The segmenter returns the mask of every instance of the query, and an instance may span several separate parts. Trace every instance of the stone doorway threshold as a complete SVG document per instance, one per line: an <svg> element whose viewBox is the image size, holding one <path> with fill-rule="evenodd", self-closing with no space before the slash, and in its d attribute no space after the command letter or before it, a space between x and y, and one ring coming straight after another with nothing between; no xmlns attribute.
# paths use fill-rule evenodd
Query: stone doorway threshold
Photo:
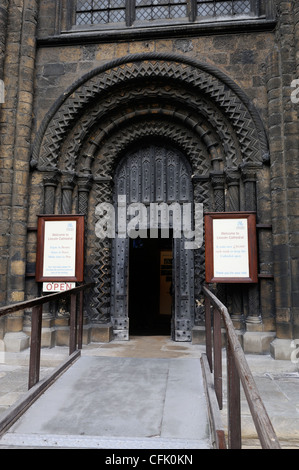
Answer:
<svg viewBox="0 0 299 470"><path fill-rule="evenodd" d="M176 342L171 339L170 336L158 336L130 336L129 341L124 341L114 340L109 343L104 343L98 344L92 343L84 346L81 352L82 356L103 356L149 358L200 358L202 353L205 352L205 345L195 345L190 342Z"/></svg>

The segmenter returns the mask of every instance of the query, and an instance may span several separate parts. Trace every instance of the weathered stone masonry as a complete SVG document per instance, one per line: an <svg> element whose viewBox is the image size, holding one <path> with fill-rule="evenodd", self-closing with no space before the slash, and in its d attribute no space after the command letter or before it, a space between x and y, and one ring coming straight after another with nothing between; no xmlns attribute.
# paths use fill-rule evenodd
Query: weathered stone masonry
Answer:
<svg viewBox="0 0 299 470"><path fill-rule="evenodd" d="M99 242L94 235L94 209L97 202L113 200L113 177L118 163L135 141L143 145L147 137L172 144L182 151L192 165L194 200L205 204L205 210L257 210L259 257L259 285L236 290L232 285L220 292L229 307L235 326L240 332L244 348L248 352L271 352L275 358L290 358L292 339L299 338L299 216L298 106L290 101L292 79L299 78L299 6L294 2L276 0L273 12L267 5L269 21L237 30L233 33L218 25L215 30L192 29L192 34L170 31L159 36L138 32L138 37L94 35L93 39L86 34L60 34L66 27L68 15L65 2L20 0L12 2L3 0L0 4L0 77L5 79L6 99L0 111L1 227L0 303L5 304L40 295L40 287L34 281L36 246L36 215L43 213L82 213L86 215L86 279L98 281L85 313L85 341L110 340L112 329L117 335L118 326L127 320L111 314L112 251L109 242ZM44 314L43 341L45 346L67 343L68 304L49 305ZM5 348L27 348L30 314L11 316L1 325ZM204 276L204 259L202 250L194 254L195 294L193 340L201 338L203 314L200 286ZM179 323L190 333L186 319L182 318Z"/></svg>
<svg viewBox="0 0 299 470"><path fill-rule="evenodd" d="M25 296L26 248L27 232L27 210L29 183L29 164L32 126L36 41L36 33L38 2L29 1L4 2L2 19L6 22L6 38L3 76L6 90L5 102L1 107L1 148L0 152L1 170L1 233L2 237L1 250L1 267L2 271L1 286L1 303L10 303L23 300ZM8 317L6 324L6 332L22 332L23 324L21 313ZM22 343L22 333L19 339Z"/></svg>
<svg viewBox="0 0 299 470"><path fill-rule="evenodd" d="M298 217L299 213L298 172L299 168L298 141L298 105L292 103L290 99L291 90L290 83L297 77L298 69L298 6L296 2L277 2L279 22L276 34L276 47L268 59L267 84L269 107L269 137L271 160L271 184L273 239L273 255L274 267L276 319L277 337L281 339L298 338L298 258L299 254L298 243Z"/></svg>

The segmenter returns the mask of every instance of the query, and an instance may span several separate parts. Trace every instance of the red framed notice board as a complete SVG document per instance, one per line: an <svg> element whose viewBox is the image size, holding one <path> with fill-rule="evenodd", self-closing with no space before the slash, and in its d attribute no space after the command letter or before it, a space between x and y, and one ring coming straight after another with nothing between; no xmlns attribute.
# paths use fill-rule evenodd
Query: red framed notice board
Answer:
<svg viewBox="0 0 299 470"><path fill-rule="evenodd" d="M205 247L206 279L206 283L258 283L257 260L256 216L255 212L218 212L205 214Z"/></svg>
<svg viewBox="0 0 299 470"><path fill-rule="evenodd" d="M36 282L62 281L83 282L84 252L84 215L42 215L38 217L37 244L36 277Z"/></svg>

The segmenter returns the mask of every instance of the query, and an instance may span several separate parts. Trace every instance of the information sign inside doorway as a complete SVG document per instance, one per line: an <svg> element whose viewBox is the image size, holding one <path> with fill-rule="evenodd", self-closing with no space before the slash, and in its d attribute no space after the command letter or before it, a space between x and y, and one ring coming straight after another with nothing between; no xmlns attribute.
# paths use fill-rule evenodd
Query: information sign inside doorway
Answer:
<svg viewBox="0 0 299 470"><path fill-rule="evenodd" d="M254 283L258 281L257 270L257 255L256 232L256 217L255 213L249 212L240 212L220 213L209 213L205 215L205 232L206 266L206 282L225 283Z"/></svg>
<svg viewBox="0 0 299 470"><path fill-rule="evenodd" d="M44 282L51 281L53 282L64 281L83 282L84 226L84 216L78 215L46 215L48 216L38 216L37 251L36 276L36 282Z"/></svg>

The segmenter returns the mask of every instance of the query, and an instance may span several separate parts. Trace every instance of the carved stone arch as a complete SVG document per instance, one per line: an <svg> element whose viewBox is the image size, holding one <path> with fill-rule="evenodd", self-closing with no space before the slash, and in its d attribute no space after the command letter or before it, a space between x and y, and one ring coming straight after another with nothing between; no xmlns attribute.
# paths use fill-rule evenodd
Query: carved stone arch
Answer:
<svg viewBox="0 0 299 470"><path fill-rule="evenodd" d="M266 135L262 122L257 112L244 92L231 80L224 74L214 67L197 61L176 55L148 53L128 56L100 67L85 76L70 88L54 105L45 118L42 124L33 147L32 160L33 165L38 165L39 169L45 169L52 170L57 168L58 157L61 146L67 134L83 111L97 98L113 87L149 77L175 80L204 94L221 109L229 119L238 136L242 150L243 160L247 162L260 161L268 157L268 145Z"/></svg>
<svg viewBox="0 0 299 470"><path fill-rule="evenodd" d="M173 86L167 90L157 85L154 95L155 102L146 88L123 90L120 95L113 93L113 99L96 104L89 112L84 115L69 135L62 147L61 156L63 163L59 165L70 171L74 171L74 165L80 154L93 155L109 134L113 134L120 128L125 128L129 123L152 118L153 115L171 123L179 120L183 125L201 138L209 149L213 146L222 146L221 152L225 160L225 166L236 166L241 163L241 152L237 137L229 122L217 108L204 98L184 89L179 89ZM159 93L159 106L157 109L156 97Z"/></svg>
<svg viewBox="0 0 299 470"><path fill-rule="evenodd" d="M206 146L196 134L182 125L177 123L150 118L142 120L138 123L130 123L124 128L112 135L98 152L95 153L93 173L95 178L97 174L103 177L110 177L112 176L124 149L126 149L139 140L143 140L147 137L158 138L171 142L181 149L187 157L192 167L193 172L199 172L207 175L210 169L210 164L209 154Z"/></svg>

